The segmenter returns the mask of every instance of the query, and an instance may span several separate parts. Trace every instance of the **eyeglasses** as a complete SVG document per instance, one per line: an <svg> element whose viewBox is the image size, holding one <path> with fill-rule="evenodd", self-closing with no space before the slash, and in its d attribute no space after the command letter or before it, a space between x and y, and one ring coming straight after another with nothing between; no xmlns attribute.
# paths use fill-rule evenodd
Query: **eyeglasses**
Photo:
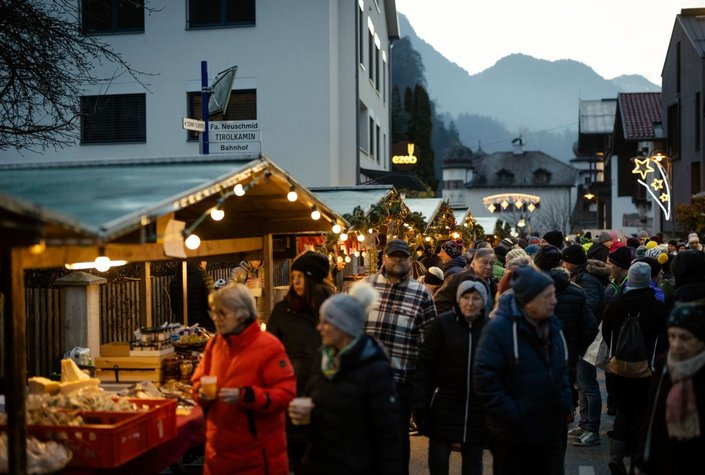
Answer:
<svg viewBox="0 0 705 475"><path fill-rule="evenodd" d="M233 309L210 309L208 312L209 317L213 320L219 319L225 319L231 315L237 316L240 310L247 310L243 307L237 307Z"/></svg>

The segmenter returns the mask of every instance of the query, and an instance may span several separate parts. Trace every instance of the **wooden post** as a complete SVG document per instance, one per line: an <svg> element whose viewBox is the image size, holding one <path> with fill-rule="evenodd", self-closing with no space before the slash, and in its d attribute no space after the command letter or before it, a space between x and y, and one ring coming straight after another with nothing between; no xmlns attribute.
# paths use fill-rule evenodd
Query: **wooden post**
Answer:
<svg viewBox="0 0 705 475"><path fill-rule="evenodd" d="M64 304L64 332L65 350L69 351L76 346L89 348L91 352L91 357L95 358L100 355L100 298L99 285L107 283L107 279L85 272L79 272L71 273L54 281L53 285L61 287Z"/></svg>
<svg viewBox="0 0 705 475"><path fill-rule="evenodd" d="M141 324L147 327L153 327L152 306L152 294L151 271L151 262L142 262L139 267L140 285L139 289L140 297L140 318Z"/></svg>
<svg viewBox="0 0 705 475"><path fill-rule="evenodd" d="M183 322L184 326L188 326L188 297L187 293L188 282L188 278L187 261L182 261L181 265L182 285L182 302Z"/></svg>
<svg viewBox="0 0 705 475"><path fill-rule="evenodd" d="M3 248L0 252L0 291L3 295L2 302L5 338L3 344L5 355L5 387L8 441L8 463L9 473L23 475L27 473L26 441L27 434L25 417L26 369L26 327L24 274L19 249Z"/></svg>
<svg viewBox="0 0 705 475"><path fill-rule="evenodd" d="M262 239L262 246L264 275L263 292L262 298L263 300L262 311L265 315L260 315L260 319L266 321L271 313L274 304L273 299L274 290L273 285L273 275L274 271L273 254L273 235L270 233L264 235Z"/></svg>

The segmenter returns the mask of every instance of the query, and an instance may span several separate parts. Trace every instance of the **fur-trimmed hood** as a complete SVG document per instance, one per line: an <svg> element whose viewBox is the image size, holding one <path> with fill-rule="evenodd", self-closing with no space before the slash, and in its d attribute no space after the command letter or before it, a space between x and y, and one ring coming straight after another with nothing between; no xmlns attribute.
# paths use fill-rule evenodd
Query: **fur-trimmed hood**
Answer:
<svg viewBox="0 0 705 475"><path fill-rule="evenodd" d="M610 272L609 268L606 263L600 260L594 259L587 259L586 272L590 273L601 281L605 285L609 284Z"/></svg>

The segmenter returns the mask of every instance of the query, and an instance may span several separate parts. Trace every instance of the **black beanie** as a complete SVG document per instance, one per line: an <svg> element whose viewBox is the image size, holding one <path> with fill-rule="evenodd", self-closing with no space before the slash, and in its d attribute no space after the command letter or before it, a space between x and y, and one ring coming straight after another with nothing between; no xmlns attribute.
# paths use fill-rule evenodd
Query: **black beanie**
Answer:
<svg viewBox="0 0 705 475"><path fill-rule="evenodd" d="M561 250L562 258L565 262L577 265L583 264L587 262L587 257L585 251L581 245L577 244L573 244Z"/></svg>
<svg viewBox="0 0 705 475"><path fill-rule="evenodd" d="M671 312L667 322L668 327L676 327L683 328L691 332L696 338L705 343L705 306L701 300L696 302L677 303Z"/></svg>
<svg viewBox="0 0 705 475"><path fill-rule="evenodd" d="M502 264L504 264L506 255L508 251L507 247L501 246L496 246L493 250L496 257Z"/></svg>
<svg viewBox="0 0 705 475"><path fill-rule="evenodd" d="M552 245L548 244L540 247L534 258L534 262L539 269L543 271L546 271L560 266L562 257L559 249Z"/></svg>
<svg viewBox="0 0 705 475"><path fill-rule="evenodd" d="M306 251L294 260L291 266L291 270L299 271L310 277L316 282L321 283L328 276L330 269L329 259L324 255L320 253L312 251Z"/></svg>
<svg viewBox="0 0 705 475"><path fill-rule="evenodd" d="M620 268L627 270L630 266L633 259L633 251L631 247L623 246L608 254L608 261Z"/></svg>
<svg viewBox="0 0 705 475"><path fill-rule="evenodd" d="M519 305L524 305L532 300L550 285L554 284L553 279L545 273L535 270L529 266L520 266L513 270L510 280L514 294Z"/></svg>
<svg viewBox="0 0 705 475"><path fill-rule="evenodd" d="M562 232L558 230L553 230L548 232L543 235L543 239L548 243L558 248L559 249L563 249L565 246L564 240L564 236Z"/></svg>

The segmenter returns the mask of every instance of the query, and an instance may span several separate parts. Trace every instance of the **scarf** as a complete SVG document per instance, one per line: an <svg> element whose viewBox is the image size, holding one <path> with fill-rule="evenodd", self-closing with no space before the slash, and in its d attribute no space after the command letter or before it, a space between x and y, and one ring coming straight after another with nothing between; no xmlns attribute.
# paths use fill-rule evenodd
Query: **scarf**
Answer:
<svg viewBox="0 0 705 475"><path fill-rule="evenodd" d="M331 379L338 371L340 367L340 358L343 353L351 348L358 339L354 339L351 343L339 351L330 346L322 346L321 351L322 355L321 360L321 372L326 378Z"/></svg>
<svg viewBox="0 0 705 475"><path fill-rule="evenodd" d="M670 352L667 357L668 368L673 384L667 395L665 417L669 437L681 440L688 440L701 436L701 430L699 420L699 413L692 377L696 373L705 365L705 350L690 359L679 361L672 359Z"/></svg>

